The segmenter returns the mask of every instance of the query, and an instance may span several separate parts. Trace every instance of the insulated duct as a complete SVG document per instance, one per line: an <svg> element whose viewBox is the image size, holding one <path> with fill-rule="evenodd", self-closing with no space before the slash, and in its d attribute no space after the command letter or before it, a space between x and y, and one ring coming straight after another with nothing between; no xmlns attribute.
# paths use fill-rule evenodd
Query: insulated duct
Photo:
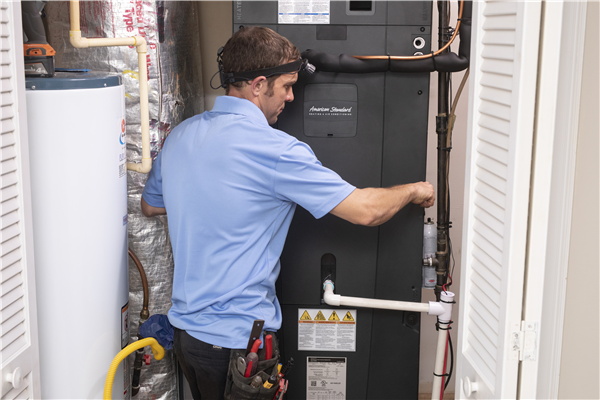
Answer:
<svg viewBox="0 0 600 400"><path fill-rule="evenodd" d="M327 72L360 73L387 72L415 73L420 72L456 72L464 70L469 66L470 55L471 29L472 1L465 1L459 31L460 38L459 53L445 52L436 56L422 59L404 60L385 59L381 60L362 60L348 54L330 54L310 49L303 52L302 57L307 59L316 66L318 71Z"/></svg>
<svg viewBox="0 0 600 400"><path fill-rule="evenodd" d="M154 160L171 129L187 118L204 111L197 5L192 2L137 0L133 2L105 1L80 1L80 18L82 37L124 37L137 35L144 36L148 43L148 78L151 155ZM52 2L45 5L48 40L56 50L56 66L63 68L80 68L122 74L125 87L127 156L129 162L140 163L142 153L139 102L137 55L135 50L124 47L75 49L69 42L69 2ZM129 246L138 256L146 271L150 292L150 314L166 314L171 305L173 262L166 217L146 218L141 213L140 202L147 175L128 170L128 234ZM154 361L142 369L140 393L135 398L174 399L178 397L176 367L173 351L167 351L164 359L159 362ZM143 303L143 286L135 264L131 259L129 265L130 292L129 301L131 319L130 332L138 332L138 317ZM81 170L81 179L85 179L85 171ZM81 148L82 153L92 151Z"/></svg>

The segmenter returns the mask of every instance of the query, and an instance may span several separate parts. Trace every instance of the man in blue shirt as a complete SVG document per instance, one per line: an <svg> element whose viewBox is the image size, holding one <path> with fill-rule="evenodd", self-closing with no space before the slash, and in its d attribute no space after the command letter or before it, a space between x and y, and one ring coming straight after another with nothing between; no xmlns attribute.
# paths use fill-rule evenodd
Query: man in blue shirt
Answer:
<svg viewBox="0 0 600 400"><path fill-rule="evenodd" d="M318 218L330 213L356 224L375 226L385 222L410 201L428 208L434 203L433 187L426 182L383 188L357 189L318 161L309 146L281 131L271 128L287 102L293 101L292 87L303 64L298 51L288 40L269 29L257 27L247 27L236 32L224 47L221 56L227 95L217 98L213 109L184 121L168 136L148 178L142 199L142 212L148 217L167 213L175 263L172 304L167 317L175 328L174 350L196 398L222 398L229 359L229 350L246 347L252 323L257 318L265 321L264 330L277 331L281 325L281 310L275 294L275 283L280 271L279 259L296 205L300 205Z"/></svg>

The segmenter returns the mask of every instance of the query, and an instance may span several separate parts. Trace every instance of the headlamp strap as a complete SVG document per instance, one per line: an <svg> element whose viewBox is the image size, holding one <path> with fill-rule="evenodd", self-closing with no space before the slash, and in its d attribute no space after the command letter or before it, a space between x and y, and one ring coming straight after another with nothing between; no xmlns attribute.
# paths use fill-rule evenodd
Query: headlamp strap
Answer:
<svg viewBox="0 0 600 400"><path fill-rule="evenodd" d="M260 76L270 77L279 74L299 72L305 60L299 59L297 60L286 64L257 70L227 73L223 73L223 83L231 83L241 81L250 81Z"/></svg>

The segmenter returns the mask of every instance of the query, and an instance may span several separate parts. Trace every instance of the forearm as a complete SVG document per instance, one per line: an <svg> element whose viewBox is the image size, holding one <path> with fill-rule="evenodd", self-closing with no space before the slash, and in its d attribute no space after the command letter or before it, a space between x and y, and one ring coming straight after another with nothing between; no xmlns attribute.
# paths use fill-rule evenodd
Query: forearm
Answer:
<svg viewBox="0 0 600 400"><path fill-rule="evenodd" d="M373 188L357 189L346 199L331 211L335 215L355 224L370 226L377 226L387 221L395 215L398 211L409 203L414 200L414 191L413 184L401 185L388 188Z"/></svg>
<svg viewBox="0 0 600 400"><path fill-rule="evenodd" d="M159 215L165 215L166 213L166 209L164 208L150 206L144 199L142 196L141 203L141 209L144 216L149 217L153 217Z"/></svg>

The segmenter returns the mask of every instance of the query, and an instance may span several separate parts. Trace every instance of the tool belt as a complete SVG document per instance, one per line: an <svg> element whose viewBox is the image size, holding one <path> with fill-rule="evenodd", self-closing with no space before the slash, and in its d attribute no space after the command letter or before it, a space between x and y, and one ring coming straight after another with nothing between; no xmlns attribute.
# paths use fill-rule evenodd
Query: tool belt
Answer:
<svg viewBox="0 0 600 400"><path fill-rule="evenodd" d="M230 360L224 396L225 400L272 400L279 389L279 385L276 384L269 388L264 387L263 383L267 381L274 371L277 376L277 368L280 358L280 354L278 346L278 342L275 334L271 332L265 332L273 336L272 343L272 359L265 360L266 351L265 346L257 352L259 359L255 374L248 377L241 373L238 367L238 358L245 358L246 354L244 349L232 349L230 355ZM256 376L260 376L262 381L258 388L250 385Z"/></svg>

